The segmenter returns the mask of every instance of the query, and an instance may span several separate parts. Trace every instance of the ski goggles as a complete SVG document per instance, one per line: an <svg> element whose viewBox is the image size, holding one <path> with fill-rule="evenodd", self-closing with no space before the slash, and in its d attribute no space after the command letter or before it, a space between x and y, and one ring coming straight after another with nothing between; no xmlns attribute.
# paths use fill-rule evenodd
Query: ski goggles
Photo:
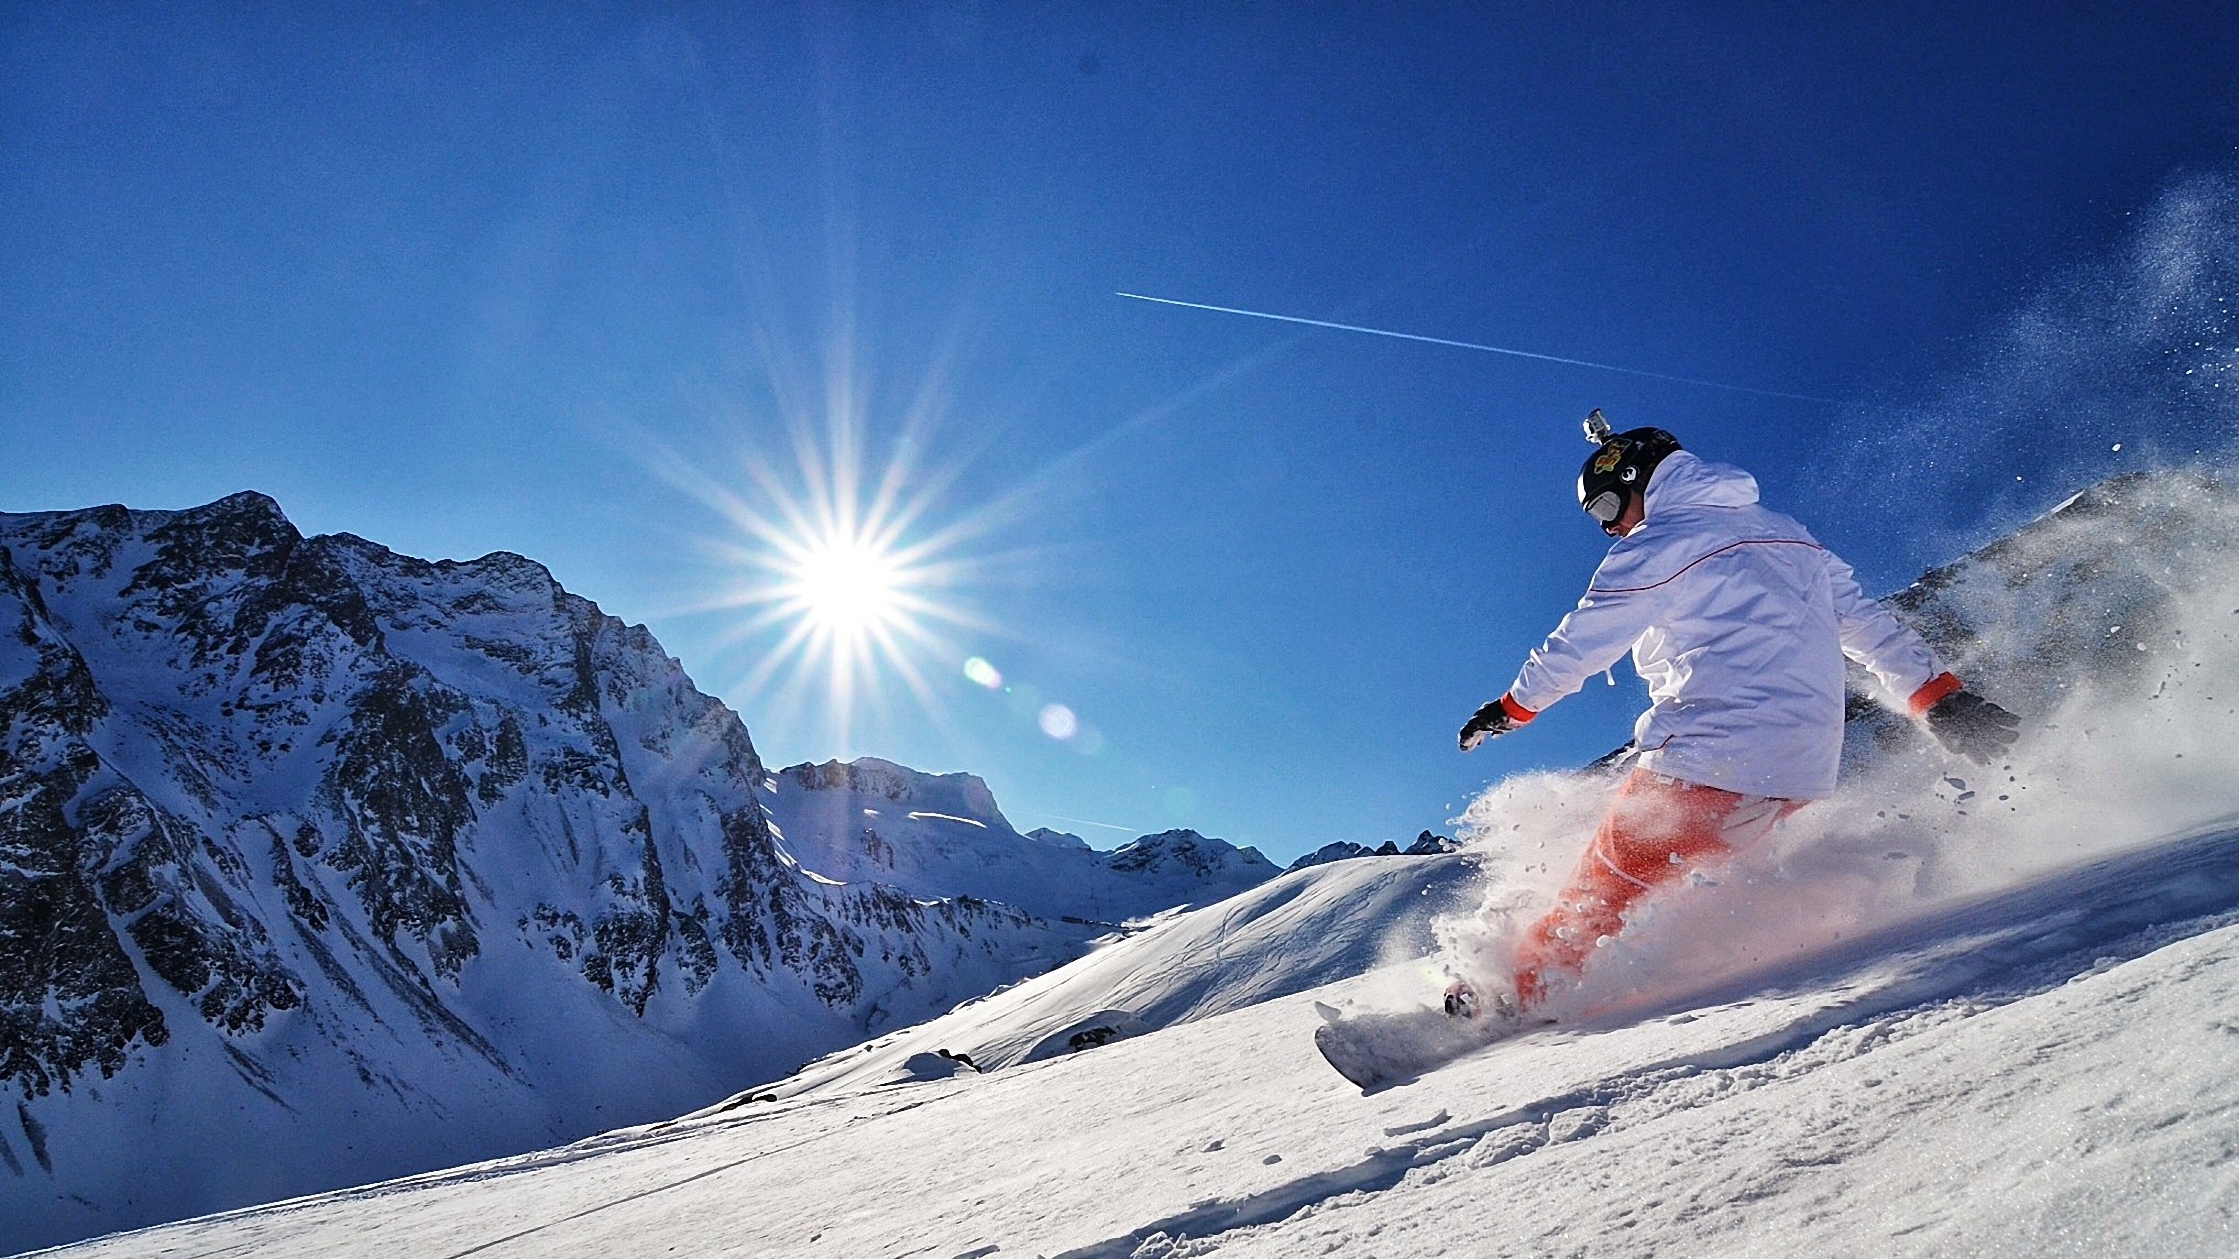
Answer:
<svg viewBox="0 0 2239 1259"><path fill-rule="evenodd" d="M1624 496L1616 490L1605 490L1589 499L1583 497L1584 488L1581 484L1582 509L1592 518L1605 526L1614 522L1623 512Z"/></svg>

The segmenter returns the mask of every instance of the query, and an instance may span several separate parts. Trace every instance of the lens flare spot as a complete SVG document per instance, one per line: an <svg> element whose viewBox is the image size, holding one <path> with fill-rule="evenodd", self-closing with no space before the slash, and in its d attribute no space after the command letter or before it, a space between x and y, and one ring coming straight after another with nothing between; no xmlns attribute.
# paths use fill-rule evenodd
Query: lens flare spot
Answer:
<svg viewBox="0 0 2239 1259"><path fill-rule="evenodd" d="M975 656L965 660L963 667L964 676L975 684L990 690L999 690L1003 684L1002 674L989 662L983 658Z"/></svg>
<svg viewBox="0 0 2239 1259"><path fill-rule="evenodd" d="M1071 740L1079 731L1078 719L1071 709L1062 704L1053 703L1042 707L1039 716L1039 724L1044 733L1057 740Z"/></svg>

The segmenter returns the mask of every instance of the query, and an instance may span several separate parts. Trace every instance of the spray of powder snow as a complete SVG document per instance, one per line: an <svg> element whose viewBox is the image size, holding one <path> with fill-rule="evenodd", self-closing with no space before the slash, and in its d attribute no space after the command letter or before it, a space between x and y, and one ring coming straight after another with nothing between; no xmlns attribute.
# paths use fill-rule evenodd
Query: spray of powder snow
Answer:
<svg viewBox="0 0 2239 1259"><path fill-rule="evenodd" d="M2150 207L2134 215L2135 229L2106 257L2058 272L1987 332L1974 351L1974 363L1908 401L1877 400L1850 413L1813 480L1850 491L1814 503L1808 525L1828 540L1869 536L1910 545L1913 565L1932 563L2009 532L2076 489L2122 471L2231 461L2239 452L2239 173L2204 173L2176 179Z"/></svg>
<svg viewBox="0 0 2239 1259"><path fill-rule="evenodd" d="M1950 758L1895 712L1864 712L1849 724L1841 793L1806 809L1753 851L1643 905L1620 940L1604 942L1572 1002L1608 1008L1778 966L1780 960L2100 856L2165 841L2239 812L2239 563L2239 487L2220 475L2239 430L2239 184L2209 176L2181 184L2159 203L2117 263L2068 276L2001 331L1992 360L1945 396L1857 443L1857 461L1903 481L1924 461L1894 457L1897 449L1943 452L1936 462L1980 469L1979 453L2035 424L2033 450L2056 459L2048 473L2075 489L2108 474L2108 461L2081 454L2109 431L2160 453L2160 470L2118 476L2024 525L2022 492L1986 479L1970 501L2008 537L1930 575L1892 600L1972 685L2025 717L2025 736L2009 762L1986 770ZM1577 861L1616 784L1608 775L1535 775L1496 783L1456 821L1483 870L1482 903L1437 923L1437 968L1498 985L1517 935L1547 907ZM1907 504L1953 503L1952 487L1886 486Z"/></svg>

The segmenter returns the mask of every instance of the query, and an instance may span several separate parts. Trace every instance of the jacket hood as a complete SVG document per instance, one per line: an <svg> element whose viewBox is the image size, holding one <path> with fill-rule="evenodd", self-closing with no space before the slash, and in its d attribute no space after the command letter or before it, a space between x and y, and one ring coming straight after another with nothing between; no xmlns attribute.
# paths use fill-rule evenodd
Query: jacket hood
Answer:
<svg viewBox="0 0 2239 1259"><path fill-rule="evenodd" d="M1741 507L1756 504L1759 499L1758 484L1750 473L1731 465L1708 462L1686 451L1678 451L1666 457L1656 468L1650 479L1645 496L1645 514L1652 518L1658 511L1686 507Z"/></svg>

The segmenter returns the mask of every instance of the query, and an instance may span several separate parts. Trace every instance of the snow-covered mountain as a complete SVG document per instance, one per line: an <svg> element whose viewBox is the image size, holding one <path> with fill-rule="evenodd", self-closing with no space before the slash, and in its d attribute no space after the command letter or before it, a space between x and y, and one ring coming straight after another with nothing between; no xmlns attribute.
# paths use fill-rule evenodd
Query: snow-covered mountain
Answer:
<svg viewBox="0 0 2239 1259"><path fill-rule="evenodd" d="M2112 481L1899 596L1977 683L2031 720L2009 764L1965 767L1861 708L1844 792L1600 951L1564 1023L1504 1042L1405 1085L1364 1096L1318 1061L1309 1034L1329 1010L1435 1000L1442 956L1507 883L1559 878L1608 789L1595 775L1540 775L1498 786L1471 808L1460 855L1335 861L1293 871L1225 902L1170 914L1061 968L688 1116L525 1157L102 1240L66 1252L91 1256L394 1253L1057 1256L1085 1259L1281 1256L1962 1254L2205 1255L2239 1251L2232 1118L2239 1109L2239 783L2230 755L2239 727L2239 517L2225 487L2200 476Z"/></svg>
<svg viewBox="0 0 2239 1259"><path fill-rule="evenodd" d="M829 771L866 792L789 790L765 770L739 717L698 690L649 634L562 590L541 566L512 554L431 564L347 535L303 537L266 496L243 493L193 510L0 514L0 1074L18 1101L0 1120L0 1251L518 1150L692 1108L881 1029L913 1023L1077 954L1106 929L1090 919L1218 898L1275 872L1255 855L1194 836L1150 837L1116 855L1035 842L1012 833L977 780L916 774L894 766L804 767L793 786ZM978 820L978 827L896 817L889 866L839 860L863 838L857 796ZM850 825L825 835L813 801L844 798ZM1028 908L997 899L1067 868ZM787 848L767 813L786 806Z"/></svg>
<svg viewBox="0 0 2239 1259"><path fill-rule="evenodd" d="M1335 841L1295 859L1287 869L1295 870L1336 861L1375 856L1428 856L1456 851L1460 846L1454 839L1425 830L1406 848L1402 849L1394 839L1374 847L1350 841Z"/></svg>
<svg viewBox="0 0 2239 1259"><path fill-rule="evenodd" d="M1221 899L1271 879L1279 870L1259 853L1183 829L1144 836L1114 851L1094 851L1077 837L1043 829L1023 836L1003 817L985 783L971 774L927 775L872 757L849 763L802 764L782 770L771 783L770 812L789 848L805 865L833 878L898 886L924 897L988 897L1044 917L1116 923L1188 903Z"/></svg>

